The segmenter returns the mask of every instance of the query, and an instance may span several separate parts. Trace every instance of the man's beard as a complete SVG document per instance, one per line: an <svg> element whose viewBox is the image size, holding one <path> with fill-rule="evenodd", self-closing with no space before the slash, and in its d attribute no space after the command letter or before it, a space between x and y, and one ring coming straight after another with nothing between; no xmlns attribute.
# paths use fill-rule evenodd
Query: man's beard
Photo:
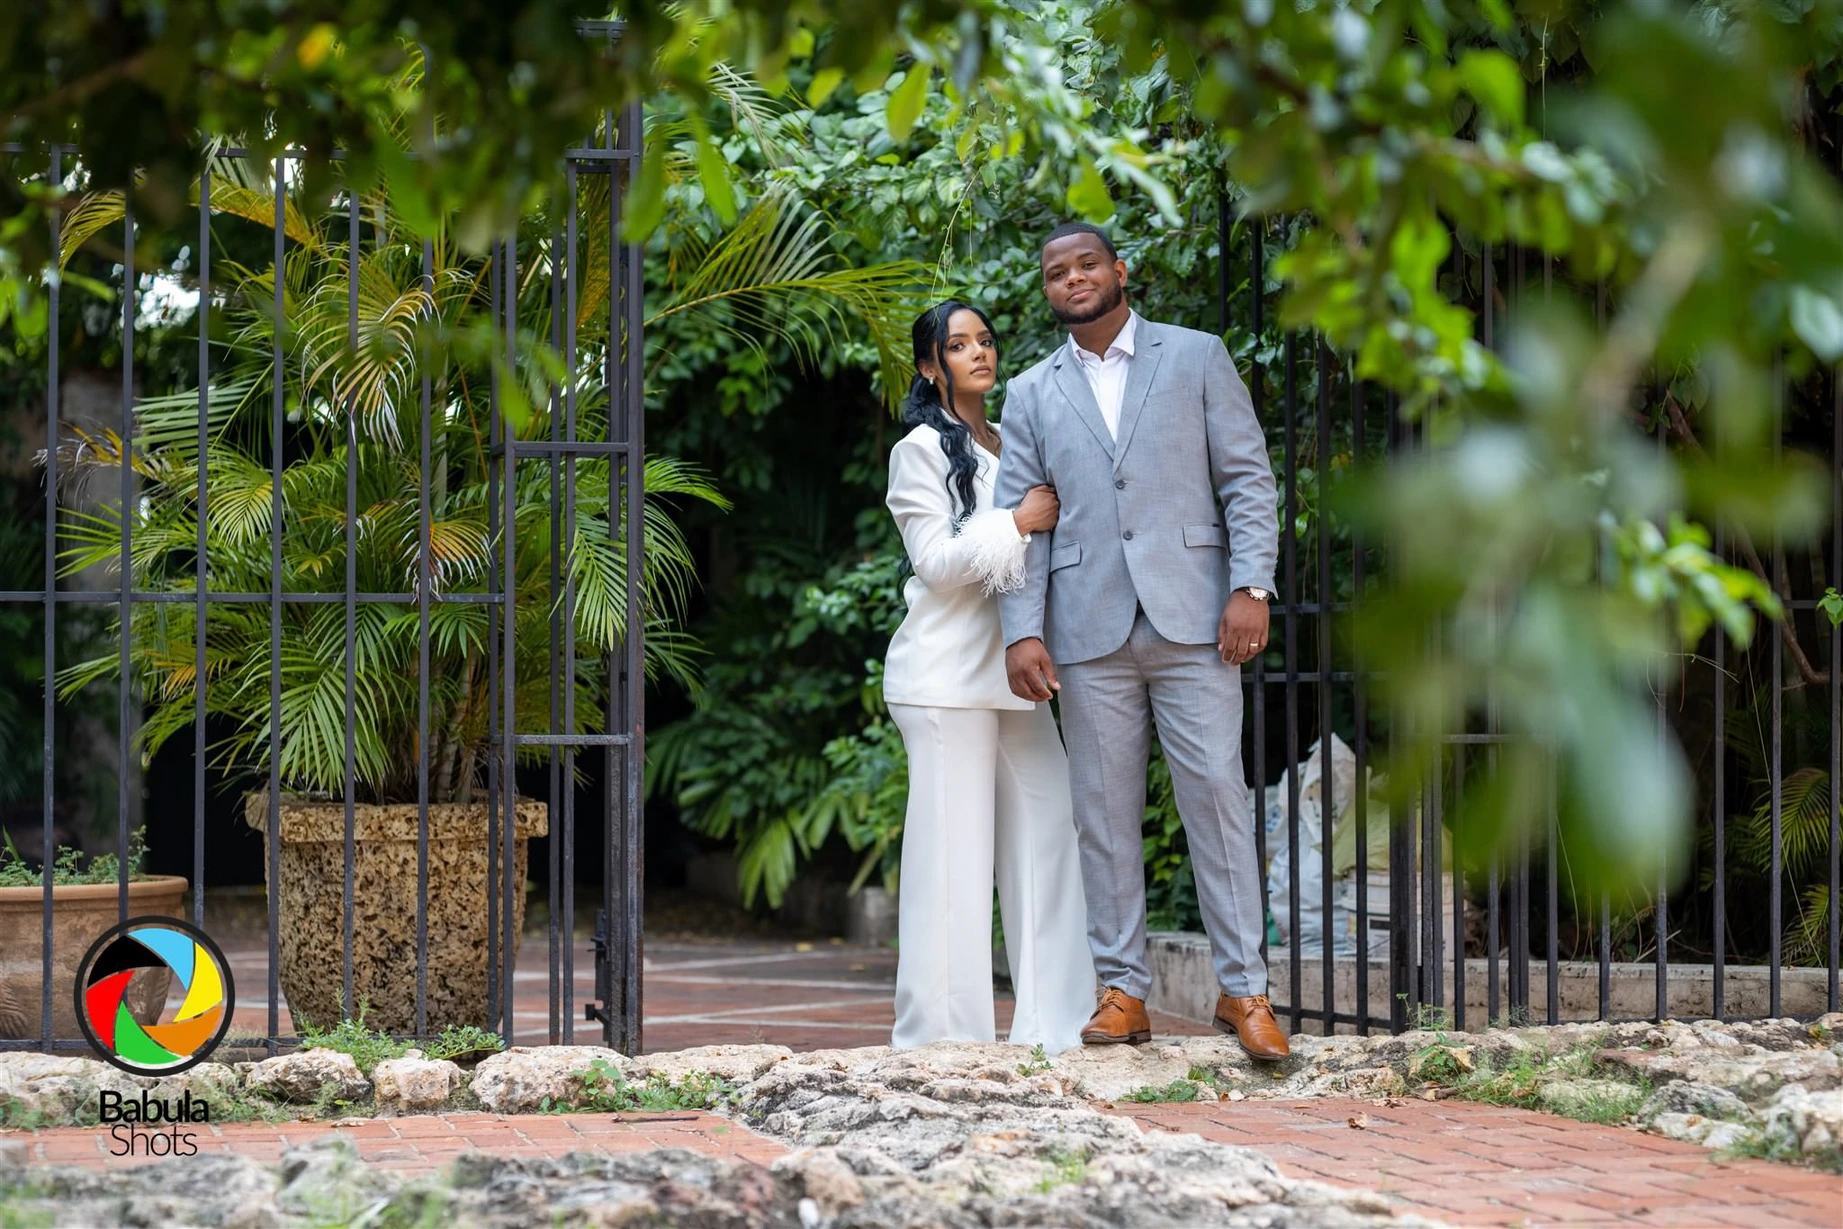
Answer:
<svg viewBox="0 0 1843 1229"><path fill-rule="evenodd" d="M1097 292L1100 303L1090 308L1072 312L1052 308L1054 314L1062 325L1080 325L1092 322L1111 312L1123 302L1124 292L1122 283L1116 277L1110 289Z"/></svg>

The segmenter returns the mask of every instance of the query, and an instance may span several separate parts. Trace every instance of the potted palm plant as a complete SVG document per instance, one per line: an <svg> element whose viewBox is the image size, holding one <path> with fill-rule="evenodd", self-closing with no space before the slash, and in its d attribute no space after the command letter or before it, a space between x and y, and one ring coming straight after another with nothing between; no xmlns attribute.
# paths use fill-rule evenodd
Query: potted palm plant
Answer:
<svg viewBox="0 0 1843 1229"><path fill-rule="evenodd" d="M489 265L436 236L426 277L422 241L391 221L379 200L362 202L371 225L357 257L359 348L346 345L350 278L346 201L290 199L283 266L220 266L222 341L208 387L206 545L211 590L266 593L273 577L271 412L277 341L285 354L279 586L286 592L343 595L350 566L358 592L412 594L429 584L427 709L423 711L419 602L358 605L353 624L352 786L355 796L353 989L375 1027L404 1032L415 1027L418 856L425 728L428 802L427 1028L487 1023L488 904L502 889L489 879L487 766L494 705L489 605L455 598L486 591L490 570L506 566L489 510ZM232 732L214 747L219 763L263 785L246 795L245 819L280 847L280 980L294 1020L325 1026L358 1009L343 1001L343 950L348 628L344 602L284 603L277 657L267 604L211 603L205 611L205 709ZM198 393L143 401L132 460L141 486L134 536L134 588L171 594L195 591L198 535ZM608 460L577 461L573 521L558 564L575 579L574 636L576 733L592 731L604 712L605 661L625 631L625 510L610 507ZM550 723L553 495L549 465L523 465L512 478L516 555L502 586L514 599L517 734L542 733ZM647 670L689 678L690 651L673 626L694 573L690 553L664 503L673 496L722 503L693 467L659 456L645 461L644 598ZM196 609L186 602L137 606L130 634L131 664L149 708L142 735L149 751L194 722ZM595 347L584 345L574 374L538 359L548 297L540 284L524 320L529 369L574 381L580 436L606 438L607 408ZM65 515L63 565L73 571L108 562L121 546L117 512ZM274 216L267 185L239 185L229 164L215 169L212 202L221 227L260 223ZM545 805L522 799L514 810L514 928L522 927L527 840L548 831ZM121 462L116 435L75 431L62 464L72 481ZM512 425L528 436L549 434L546 376L524 388L532 416ZM120 668L110 655L65 671L59 686L73 691ZM279 763L271 757L271 663L279 673ZM272 829L267 781L275 776L284 792L278 832ZM357 519L348 535L348 469L356 486ZM428 454L426 558L420 456ZM278 275L286 312L274 315Z"/></svg>
<svg viewBox="0 0 1843 1229"><path fill-rule="evenodd" d="M496 382L507 431L545 439L563 389L572 387L579 439L607 438L608 406L595 324L607 317L606 226L584 225L576 315L583 339L573 370L552 350L551 241L562 219L540 215L520 230L516 365L506 365L491 326L491 267L438 233L426 248L378 198L359 196L365 234L356 261L358 347L350 346L349 197L318 201L287 193L284 262L215 269L218 352L208 389L206 554L212 591L267 592L272 574L271 420L278 345L288 425L283 437L279 582L284 591L342 595L350 566L358 593L414 593L421 578L449 598L483 590L505 547L489 513L491 392ZM415 1027L416 883L422 751L419 605L361 604L352 631L356 703L346 720L346 608L335 601L285 603L277 656L266 604L210 603L206 609L205 709L233 732L214 748L221 765L287 794L274 832L265 787L247 796L246 821L280 844L281 984L295 1020L323 1024L357 1009L341 1001L346 754L350 725L356 811L354 992L373 1026L401 1032ZM918 278L911 262L841 268L831 228L786 192L760 197L724 227L684 185L692 159L672 142L683 121L661 121L667 157L666 275L647 329L695 311L754 345L777 341L807 360L842 326L863 326L875 344L886 389L902 387L901 337ZM488 824L486 785L491 712L489 606L453 600L431 603L428 616L429 1028L485 1023L487 962ZM550 722L551 659L553 531L563 546L557 565L572 578L575 676L558 682L575 696L576 733L593 732L604 711L605 662L625 631L626 512L610 507L607 459L577 460L573 523L553 526L554 468L522 465L513 481L514 565L499 582L514 597L517 734L543 732ZM198 394L196 390L139 404L132 461L140 480L132 554L136 590L191 594L198 578ZM667 501L725 502L694 466L656 455L644 461L645 672L689 681L696 645L677 627L695 567ZM140 735L149 751L193 723L195 710L195 605L171 602L136 606L130 637L130 663L150 710ZM211 210L224 228L275 225L274 189L238 160L213 160ZM65 518L63 567L110 566L120 548L119 510ZM122 441L107 431L74 434L60 452L68 481L121 465ZM97 194L66 214L64 252L121 218L120 198ZM522 800L515 810L513 883L523 886L525 839L546 832L544 805ZM115 653L63 672L58 685L71 692L120 670ZM606 180L585 185L579 205L587 219L607 218ZM271 662L280 673L279 761L270 754ZM425 559L420 455L430 455ZM348 469L358 495L348 536Z"/></svg>

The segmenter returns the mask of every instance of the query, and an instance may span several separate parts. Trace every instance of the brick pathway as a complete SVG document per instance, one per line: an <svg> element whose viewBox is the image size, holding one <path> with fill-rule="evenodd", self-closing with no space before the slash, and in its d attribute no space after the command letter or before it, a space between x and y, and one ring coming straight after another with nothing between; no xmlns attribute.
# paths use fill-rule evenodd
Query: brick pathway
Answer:
<svg viewBox="0 0 1843 1229"><path fill-rule="evenodd" d="M737 941L721 943L648 943L644 968L645 1050L663 1052L716 1043L782 1044L796 1050L887 1044L892 1025L896 954L892 949L823 941ZM546 947L541 939L524 944L515 976L515 1039L520 1045L550 1042L550 997ZM233 1023L256 1034L268 1031L266 950L258 943L229 941L223 944L236 980L238 1004ZM594 998L592 952L586 943L575 949L573 1034L560 1031L560 1039L592 1044L600 1040L599 1026L582 1021L582 1006ZM1153 1027L1161 1034L1207 1033L1208 1027L1155 1013ZM997 1022L1001 1038L1014 1006L1010 993L997 995ZM284 1003L279 1016L284 1036L293 1027Z"/></svg>
<svg viewBox="0 0 1843 1229"><path fill-rule="evenodd" d="M1216 1142L1254 1148L1270 1156L1290 1175L1387 1193L1405 1210L1459 1225L1843 1226L1843 1178L1762 1161L1724 1161L1703 1148L1617 1127L1588 1125L1537 1112L1450 1101L1404 1100L1388 1106L1357 1099L1116 1105L1112 1111L1134 1118L1145 1128L1197 1134ZM1355 1115L1363 1115L1363 1129L1349 1125Z"/></svg>
<svg viewBox="0 0 1843 1229"><path fill-rule="evenodd" d="M576 1150L617 1154L676 1147L766 1165L788 1151L784 1146L716 1114L674 1113L516 1115L471 1113L356 1120L344 1125L327 1122L210 1124L177 1129L193 1131L199 1154L235 1153L266 1162L278 1161L284 1148L334 1134L353 1141L363 1159L395 1171L417 1173L441 1170L462 1153L476 1151L502 1156L559 1157ZM0 1131L0 1143L26 1141L29 1163L115 1168L143 1164L185 1164L184 1159L110 1155L123 1147L105 1129L90 1127L15 1133Z"/></svg>

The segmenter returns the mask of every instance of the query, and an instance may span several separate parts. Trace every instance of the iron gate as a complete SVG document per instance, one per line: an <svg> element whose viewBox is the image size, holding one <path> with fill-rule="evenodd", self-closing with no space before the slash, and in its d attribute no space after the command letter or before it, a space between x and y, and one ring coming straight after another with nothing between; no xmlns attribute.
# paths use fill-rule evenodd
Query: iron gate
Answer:
<svg viewBox="0 0 1843 1229"><path fill-rule="evenodd" d="M431 691L452 681L431 677L432 621L463 607L486 612L487 730L482 781L487 808L487 1020L510 1044L519 1039L517 918L527 886L515 877L518 785L546 779L551 831L540 896L547 914L547 1040L575 1041L577 884L594 891L593 998L581 1007L606 1044L634 1054L642 1047L641 921L644 584L644 458L641 246L620 240L623 200L644 148L640 104L612 113L567 156L550 234L497 236L484 259L450 262L445 236L420 236L420 290L426 303L453 279L473 277L466 310L483 319L490 352L472 356L491 375L484 416L465 424L482 436L486 494L476 584L456 584L443 569L433 508L453 469L449 454L432 455L432 439L471 412L466 401L438 400L432 362L417 358L413 402L418 434L413 585L377 592L360 581L369 510L360 503L360 451L367 446L354 379L319 426L344 434L343 550L337 583L285 585L284 536L301 528L287 494L310 409L289 399L289 368L306 363L284 276L307 202L298 198L297 155L286 153L255 175L271 188L274 338L267 381L268 586L222 587L222 549L207 541L214 496L208 457L226 409L213 391L213 222L225 197L247 204L250 151L220 148L198 179L196 472L191 559L172 541L148 547L135 537L143 519L137 472L153 453L135 371L135 327L149 290L135 256L136 219L121 205L120 326L123 337L114 496L119 535L113 587L60 587L60 558L74 517L65 497L73 455L95 466L100 432L76 442L60 410L60 283L51 279L44 442L44 568L39 588L0 591L0 603L37 610L44 628L42 859L48 871L55 858L58 741L59 614L80 606L117 612L117 917L129 917L130 830L142 710L133 640L142 621L183 609L192 622L193 781L191 920L204 923L209 690L223 667L208 651L212 618L228 608L267 612L267 763L283 766L284 660L298 612L332 604L343 612L342 1002L352 1008L357 934L355 866L359 628L376 617L414 618L417 662L415 1025L409 1035L428 1033L431 807ZM342 189L347 300L343 344L355 355L380 323L360 310L367 228L374 254L388 242L383 204ZM623 586L606 661L579 660L580 552L612 550ZM0 1050L84 1048L82 1039L55 1035L53 997L69 1000L53 966L72 955L54 947L52 875L43 887L39 998L21 1035L0 1037ZM521 618L531 620L531 585L521 606L519 578L533 569L519 524L546 525L537 619L548 621L547 684L519 678ZM265 871L267 1050L294 1042L280 1019L280 841L269 840ZM605 536L599 546L580 531L579 470L606 471ZM592 784L603 819L600 855L585 869L576 860L578 785ZM60 184L82 161L78 150L5 151ZM267 831L277 832L285 797L281 770L266 779ZM524 393L512 381L544 384L522 422L503 412ZM561 356L561 379L533 358L540 340ZM619 22L582 23L585 36L618 37ZM605 713L578 713L579 694L605 696ZM521 300L540 314L520 324ZM605 669L604 682L587 687L588 672ZM53 249L68 218L54 220ZM458 345L448 336L417 344Z"/></svg>
<svg viewBox="0 0 1843 1229"><path fill-rule="evenodd" d="M1710 889L1694 895L1692 914L1659 882L1624 935L1631 952L1621 959L1612 901L1569 902L1561 879L1567 856L1550 790L1546 832L1484 867L1480 883L1456 856L1447 875L1441 863L1463 819L1458 802L1469 760L1507 742L1494 705L1469 727L1439 732L1447 767L1425 773L1414 807L1389 816L1387 870L1372 887L1388 892L1386 915L1371 908L1368 770L1379 762L1374 675L1344 637L1387 559L1387 543L1367 542L1353 525L1341 544L1325 502L1313 501L1310 528L1301 532L1301 473L1323 474L1336 447L1372 461L1428 444L1423 428L1402 418L1393 397L1354 378L1351 365L1316 338L1288 333L1274 374L1257 349L1268 318L1265 247L1282 220L1234 223L1226 191L1218 197L1218 328L1225 337L1251 330L1257 342L1247 384L1281 471L1281 551L1269 652L1283 659L1278 671L1262 656L1240 674L1247 693L1246 761L1255 794L1259 862L1269 863L1266 812L1276 770L1302 763L1302 744L1331 734L1349 738L1358 786L1350 800L1356 866L1347 907L1334 898L1332 826L1343 805L1330 771L1321 776L1320 898L1301 901L1301 774L1291 771L1280 799L1288 891L1276 917L1289 939L1270 972L1275 1011L1299 1028L1401 1031L1437 1019L1459 1028L1583 1019L1758 1018L1839 1010L1839 782L1843 782L1843 628L1819 615L1824 585L1843 589L1843 381L1835 367L1804 382L1803 395L1829 417L1823 439L1804 446L1829 450L1830 524L1827 538L1808 553L1815 573L1804 593L1789 589L1784 544L1774 540L1762 556L1744 536L1715 526L1715 551L1769 579L1786 612L1780 627L1765 618L1751 648L1737 648L1718 623L1682 656L1682 677L1654 680L1659 737L1667 736L1674 697L1691 690L1712 692L1714 739L1696 819L1712 837L1690 868ZM1822 891L1801 902L1819 946L1797 968L1787 961L1781 938L1787 922L1787 696L1798 693L1823 734L1809 739L1803 781L1828 773L1827 814L1817 846ZM1755 718L1764 733L1761 809L1770 835L1757 934L1743 951L1730 901L1729 828L1744 800L1729 708ZM1483 344L1498 346L1509 310L1556 274L1538 253L1456 243L1444 279L1451 298L1472 308ZM1758 712L1733 705L1744 669L1763 678ZM1321 918L1320 951L1308 953L1297 937L1309 908ZM1352 921L1352 953L1338 954L1330 931L1341 908ZM1688 429L1662 415L1653 427L1659 448ZM1230 254L1247 251L1245 293ZM1571 928L1579 951L1563 953L1560 935ZM1467 949L1467 915L1483 929ZM1832 152L1843 145L1843 121L1836 122ZM1671 962L1673 945L1697 960ZM1603 323L1606 291L1596 295Z"/></svg>

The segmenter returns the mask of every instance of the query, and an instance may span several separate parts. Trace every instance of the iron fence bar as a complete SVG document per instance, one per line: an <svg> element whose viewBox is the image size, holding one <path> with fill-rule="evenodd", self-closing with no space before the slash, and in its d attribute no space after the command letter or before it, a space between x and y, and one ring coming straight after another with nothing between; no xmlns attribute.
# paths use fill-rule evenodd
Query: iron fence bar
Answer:
<svg viewBox="0 0 1843 1229"><path fill-rule="evenodd" d="M55 739L57 652L57 610L55 601L44 603L44 680L42 748L43 808L42 815L41 1016L40 1037L48 1051L53 1039L53 904L55 852ZM46 594L55 594L57 582L58 470L59 416L60 278L55 272L48 279L47 447L46 452L44 585ZM61 148L54 144L49 151L50 182L54 187L63 181ZM54 208L50 220L51 251L60 250L60 215Z"/></svg>
<svg viewBox="0 0 1843 1229"><path fill-rule="evenodd" d="M1668 954L1669 924L1669 867L1667 857L1659 863L1656 912L1655 1015L1660 1022L1669 1017ZM1655 693L1655 736L1660 759L1665 756L1669 736L1666 697L1668 686L1665 660L1660 656L1657 663ZM1660 463L1668 463L1664 422L1661 416L1658 421L1656 448ZM1652 399L1661 406L1665 393L1664 389L1653 381Z"/></svg>
<svg viewBox="0 0 1843 1229"><path fill-rule="evenodd" d="M1830 854L1828 884L1828 942L1826 1003L1828 1013L1839 1010L1840 924L1839 899L1840 853L1843 849L1843 620L1833 620L1830 637L1829 686L1829 782ZM1830 583L1843 592L1843 365L1831 368L1833 432L1831 468L1833 501ZM1833 114L1833 138L1843 145L1843 114Z"/></svg>
<svg viewBox="0 0 1843 1229"><path fill-rule="evenodd" d="M124 193L123 228L123 258L121 435L118 447L120 478L120 550L118 562L120 638L118 742L118 864L117 869L118 921L127 921L129 873L129 818L131 801L131 746L134 735L132 705L132 667L133 585L132 530L134 515L134 319L137 296L134 241L135 225L132 203ZM47 678L46 686L54 686L54 680Z"/></svg>
<svg viewBox="0 0 1843 1229"><path fill-rule="evenodd" d="M1367 839L1368 783L1368 721L1367 698L1362 677L1362 657L1355 635L1351 640L1354 773L1353 814L1355 846L1355 948L1358 955L1354 988L1359 1035L1369 1035L1368 977L1370 962L1368 915L1368 843ZM1353 377L1350 383L1352 422L1352 455L1357 465L1365 464L1364 391L1362 381ZM1364 545L1359 519L1351 521L1350 532L1352 555L1352 607L1360 603L1365 588Z"/></svg>
<svg viewBox="0 0 1843 1229"><path fill-rule="evenodd" d="M1610 1015L1611 977L1611 921L1610 890L1603 889L1600 898L1598 948L1597 1018L1606 1022ZM1596 330L1603 335L1606 323L1608 291L1604 278L1596 280L1595 297ZM1601 559L1596 557L1596 578L1601 566ZM1720 717L1718 708L1717 726L1718 734L1720 729ZM1719 780L1720 758L1718 754L1717 771Z"/></svg>
<svg viewBox="0 0 1843 1229"><path fill-rule="evenodd" d="M644 724L643 720L644 656L643 568L644 564L644 449L643 248L629 243L622 252L624 294L622 304L626 328L622 395L625 423L625 466L627 526L626 575L627 617L623 627L624 667L623 671L624 729L632 740L622 755L625 770L624 847L626 862L622 884L627 928L619 954L624 966L622 980L622 1050L637 1055L643 1046L643 986ZM644 151L644 116L640 102L630 102L622 123L632 159L639 159ZM617 230L625 185L618 179L611 179L611 235Z"/></svg>
<svg viewBox="0 0 1843 1229"><path fill-rule="evenodd" d="M1725 1004L1726 911L1725 889L1726 707L1727 664L1726 659L1727 637L1718 625L1713 628L1713 701L1714 717L1711 814L1713 829L1714 876L1712 886L1713 933L1712 946L1712 1016L1721 1018ZM1714 551L1719 560L1727 562L1726 528L1718 519L1714 526ZM1718 435L1714 444L1718 465L1722 446Z"/></svg>
<svg viewBox="0 0 1843 1229"><path fill-rule="evenodd" d="M275 158L273 238L273 327L271 435L271 584L268 604L270 619L270 743L269 816L267 850L268 972L268 1028L270 1053L276 1052L275 1036L279 1033L279 972L281 804L281 674L282 604L279 596L284 582L281 537L283 513L283 437L285 425L284 296L286 155Z"/></svg>
<svg viewBox="0 0 1843 1229"><path fill-rule="evenodd" d="M549 947L548 987L549 1037L552 1044L561 1043L563 1015L570 1014L562 1005L558 909L561 897L561 843L554 827L547 842L549 887L547 936ZM548 479L550 544L549 578L549 660L554 663L560 655L560 559L562 551L560 493L560 457L551 455ZM553 348L559 348L561 321L561 287L557 253L562 237L553 222L549 253L550 336ZM553 826L559 824L561 754L555 749L547 756L549 821ZM548 731L559 730L561 703L559 675L552 669L550 678ZM548 382L548 412L552 441L560 440L559 390L555 382Z"/></svg>
<svg viewBox="0 0 1843 1229"><path fill-rule="evenodd" d="M565 217L564 258L564 314L562 329L565 380L562 392L562 407L566 421L564 438L574 438L576 384L577 316L579 298L578 235L579 182L575 163L565 169L568 206ZM564 897L564 950L566 966L561 979L564 987L563 1028L565 1043L574 1042L574 997L575 763L574 756L566 750L563 754L562 873ZM572 655L575 632L572 594L574 578L566 567L563 576L565 610L562 625L564 646ZM553 737L558 729L574 732L573 674L563 676L564 725L552 728ZM566 501L562 541L572 550L573 510ZM550 660L553 676L557 675L557 658Z"/></svg>
<svg viewBox="0 0 1843 1229"><path fill-rule="evenodd" d="M1285 667L1284 700L1287 777L1289 1000L1291 1005L1289 1033L1299 1033L1301 1024L1302 972L1299 805L1300 798L1297 696L1297 642L1295 617L1290 611L1283 618ZM1283 429L1284 481L1284 588L1288 604L1297 602L1297 519L1296 460L1297 369L1296 334L1289 330L1284 340L1284 416Z"/></svg>
<svg viewBox="0 0 1843 1229"><path fill-rule="evenodd" d="M633 740L629 733L611 734L586 734L574 735L524 734L514 735L513 746L551 747L571 752L576 748L628 747Z"/></svg>
<svg viewBox="0 0 1843 1229"><path fill-rule="evenodd" d="M1547 852L1547 924L1546 947L1547 973L1545 990L1547 1022L1552 1025L1560 1022L1559 983L1559 898L1558 870L1559 846L1558 783L1555 760L1545 755L1546 781L1545 804Z"/></svg>
<svg viewBox="0 0 1843 1229"><path fill-rule="evenodd" d="M501 979L495 946L500 942L497 879L500 867L498 839L500 821L500 782L504 779L489 770L485 864L486 942L484 952L488 993L488 1017L494 1027L498 1024L500 995L511 993L511 984ZM489 258L490 308L493 330L499 330L502 322L502 268L499 241L494 240ZM497 411L500 383L505 376L494 367L489 372L489 415ZM515 775L515 760L504 769L508 775ZM504 281L504 294L512 294L510 279Z"/></svg>
<svg viewBox="0 0 1843 1229"><path fill-rule="evenodd" d="M1487 857L1486 880L1487 941L1486 962L1486 1021L1488 1026L1499 1021L1502 992L1499 961L1501 891L1499 842L1493 841ZM1497 350L1495 294L1495 245L1487 243L1482 246L1482 323L1484 345L1493 351ZM1501 737L1497 732L1496 696L1493 688L1488 707L1487 732L1479 745L1491 745ZM1492 633L1496 632L1495 609L1492 609L1489 627Z"/></svg>
<svg viewBox="0 0 1843 1229"><path fill-rule="evenodd" d="M499 820L502 926L497 982L504 1019L503 1037L510 1043L515 1039L516 1021L515 980L519 922L515 891L522 896L525 888L516 857L518 842L516 756L512 747L507 747L504 774L506 801ZM516 335L516 258L517 226L515 220L501 245L504 251L503 261L497 260L503 291L507 353L507 378L516 380L516 370L512 361ZM516 643L516 627L509 625L506 630L511 643ZM507 583L515 589L517 581L516 572L508 572ZM516 727L508 724L506 733L515 733ZM508 483L508 495L516 485Z"/></svg>
<svg viewBox="0 0 1843 1229"><path fill-rule="evenodd" d="M504 596L512 584L503 573L501 557L488 546L488 587L498 592L502 603L489 608L487 646L488 666L488 744L485 803L487 814L485 861L486 950L481 957L486 960L489 995L486 1014L490 1028L497 1024L497 1003L491 998L496 988L490 953L496 929L497 900L492 889L498 853L493 838L500 804L502 739L500 700L501 674L501 616ZM488 454L486 461L488 488L487 507L489 543L497 543L502 529L501 485L513 481L513 473L506 468L507 452L503 445L505 427L500 408L500 383L503 373L492 369L488 383Z"/></svg>
<svg viewBox="0 0 1843 1229"><path fill-rule="evenodd" d="M1421 955L1422 1001L1437 1012L1445 1006L1442 928L1445 904L1440 881L1443 852L1444 799L1443 794L1444 755L1437 742L1429 752L1429 771L1423 787L1424 801L1422 812L1423 847L1422 862L1422 900L1426 903L1422 913L1423 946ZM1436 628L1429 634L1437 653L1441 636Z"/></svg>
<svg viewBox="0 0 1843 1229"><path fill-rule="evenodd" d="M343 801L342 896L342 1003L345 1011L352 1012L357 1001L354 986L356 819L356 693L357 603L353 600L358 588L357 558L358 476L357 391L347 397L345 432L346 450L344 528L346 599L344 606L345 659L343 672L345 716L342 774ZM360 217L357 191L348 184L348 313L347 346L353 359L358 351Z"/></svg>
<svg viewBox="0 0 1843 1229"><path fill-rule="evenodd" d="M1499 956L1500 944L1500 895L1501 889L1498 854L1494 846L1487 863L1486 1015L1488 1021L1494 1023L1502 1018L1500 1014L1502 991Z"/></svg>
<svg viewBox="0 0 1843 1229"><path fill-rule="evenodd" d="M1770 701L1771 743L1768 769L1771 794L1771 832L1769 902L1770 953L1769 976L1769 1016L1776 1018L1781 1015L1783 820L1783 638L1773 633L1770 639ZM1785 415L1783 377L1777 355L1774 362L1776 396L1774 406L1773 457L1776 464L1781 456L1781 437ZM1781 535L1775 521L1768 563L1768 585L1776 595L1783 589L1777 580L1784 570Z"/></svg>
<svg viewBox="0 0 1843 1229"><path fill-rule="evenodd" d="M1416 971L1413 897L1415 888L1415 855L1412 807L1402 807L1403 791L1396 787L1390 809L1389 899L1390 963L1389 1028L1396 1035L1406 1030L1412 1015L1418 1008L1419 988ZM1401 417L1399 395L1392 391L1385 393L1389 455L1408 452L1412 446L1412 427ZM1395 752L1390 779L1398 785L1396 767L1401 765L1407 710L1398 698L1390 695L1391 742Z"/></svg>
<svg viewBox="0 0 1843 1229"><path fill-rule="evenodd" d="M1461 826L1465 822L1464 805L1464 788L1466 753L1463 747L1454 750L1454 797L1457 804L1452 811L1452 875L1451 904L1456 922L1451 954L1453 987L1452 1015L1455 1030L1465 1031L1466 991L1466 966L1463 927L1465 892L1464 868L1461 856Z"/></svg>
<svg viewBox="0 0 1843 1229"><path fill-rule="evenodd" d="M431 545L433 357L425 351L420 357L418 554L416 580L418 628L417 899L417 976L415 1014L417 1035L425 1035L428 1030L428 929L429 895L431 671L430 637ZM432 304L435 292L433 241L425 237L422 244L422 290ZM489 997L494 992L489 978Z"/></svg>
<svg viewBox="0 0 1843 1229"><path fill-rule="evenodd" d="M1334 785L1334 683L1329 677L1332 654L1330 614L1318 615L1316 652L1321 680L1318 685L1319 749L1321 757L1320 796L1321 944L1323 1025L1327 1035L1334 1031L1332 1016L1335 1006L1333 834L1337 812ZM1322 333L1318 341L1318 388L1316 433L1317 517L1317 586L1321 603L1332 601L1330 560L1329 509L1326 486L1331 446L1331 381L1332 353Z"/></svg>
<svg viewBox="0 0 1843 1229"><path fill-rule="evenodd" d="M198 416L197 437L195 599L194 612L194 776L192 893L194 925L203 929L205 890L205 834L207 694L207 636L209 575L207 525L208 519L207 456L209 440L208 423L210 284L210 221L211 175L208 161L201 171L199 183Z"/></svg>
<svg viewBox="0 0 1843 1229"><path fill-rule="evenodd" d="M1510 943L1510 1013L1520 1022L1528 1021L1531 1011L1529 922L1530 918L1529 847L1527 832L1518 831L1512 852L1512 881L1510 887L1512 912L1507 929ZM1510 289L1507 299L1512 313L1521 302L1527 286L1525 249L1520 244L1510 244L1506 251Z"/></svg>
<svg viewBox="0 0 1843 1229"><path fill-rule="evenodd" d="M1269 958L1268 928L1271 906L1268 872L1267 792L1266 779L1266 650L1255 655L1251 677L1252 751L1255 798L1254 832L1260 877L1261 909L1260 952L1264 968ZM1252 329L1255 343L1252 349L1249 388L1253 410L1262 427L1265 454L1266 367L1260 357L1260 340L1265 321L1264 256L1265 219L1256 217L1250 225L1250 274ZM1269 604L1270 636L1275 612ZM1226 263L1226 234L1220 240Z"/></svg>

